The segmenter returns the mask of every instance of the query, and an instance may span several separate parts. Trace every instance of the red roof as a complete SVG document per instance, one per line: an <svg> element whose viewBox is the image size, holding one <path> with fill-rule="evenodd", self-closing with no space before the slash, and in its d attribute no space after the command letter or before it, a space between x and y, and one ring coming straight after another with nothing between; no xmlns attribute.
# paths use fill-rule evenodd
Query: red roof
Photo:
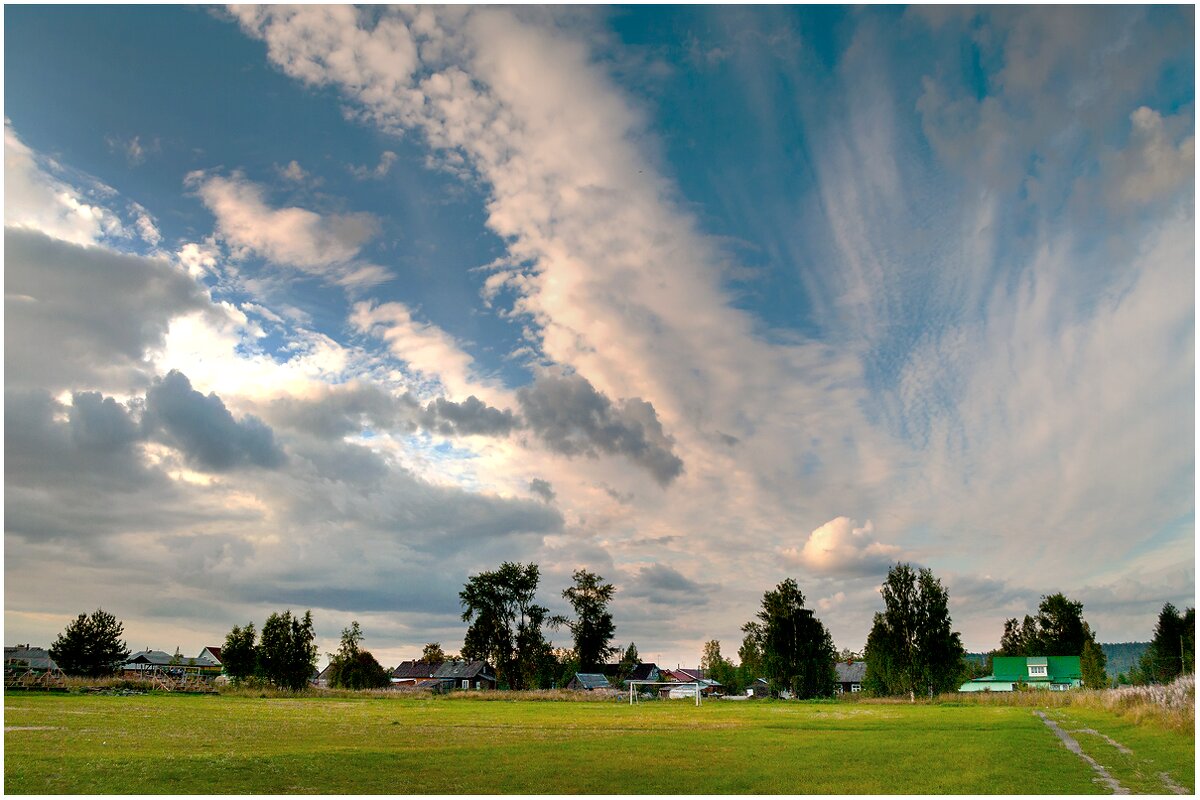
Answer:
<svg viewBox="0 0 1200 800"><path fill-rule="evenodd" d="M217 646L209 646L205 648L215 657L215 658L219 663L223 663L221 656L221 647Z"/></svg>

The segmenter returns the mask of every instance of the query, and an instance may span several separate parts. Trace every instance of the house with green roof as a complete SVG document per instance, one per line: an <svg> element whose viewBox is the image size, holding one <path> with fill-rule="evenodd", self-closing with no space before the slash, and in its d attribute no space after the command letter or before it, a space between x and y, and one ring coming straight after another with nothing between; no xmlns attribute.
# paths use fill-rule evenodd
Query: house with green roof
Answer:
<svg viewBox="0 0 1200 800"><path fill-rule="evenodd" d="M1083 685L1080 656L995 656L992 663L993 674L968 681L960 687L960 692L997 691L1012 692L1020 685L1053 690L1065 690Z"/></svg>

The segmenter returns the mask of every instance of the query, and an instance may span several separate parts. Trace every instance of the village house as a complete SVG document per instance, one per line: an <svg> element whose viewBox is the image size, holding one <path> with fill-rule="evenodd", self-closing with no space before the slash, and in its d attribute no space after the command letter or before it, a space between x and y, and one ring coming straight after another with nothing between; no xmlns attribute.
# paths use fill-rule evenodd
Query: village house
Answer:
<svg viewBox="0 0 1200 800"><path fill-rule="evenodd" d="M220 664L208 656L201 655L191 658L171 654L158 650L144 650L131 655L123 664L123 672L132 677L142 677L151 673L160 672L201 675L206 677L220 674Z"/></svg>
<svg viewBox="0 0 1200 800"><path fill-rule="evenodd" d="M836 692L840 694L847 693L857 693L861 691L865 673L865 661L852 661L848 662L836 662L835 667L837 688Z"/></svg>
<svg viewBox="0 0 1200 800"><path fill-rule="evenodd" d="M699 684L702 696L711 696L722 693L723 688L720 683L705 677L703 670L695 669L676 668L661 670L659 680L685 684L678 687L661 687L659 691L660 696L667 697L671 699L695 698L696 687L686 684Z"/></svg>
<svg viewBox="0 0 1200 800"><path fill-rule="evenodd" d="M439 666L433 675L433 679L439 681L445 689L479 690L496 689L497 681L494 671L485 661L448 661Z"/></svg>
<svg viewBox="0 0 1200 800"><path fill-rule="evenodd" d="M1021 685L1058 691L1082 686L1082 676L1080 656L994 656L992 662L993 671L991 675L972 679L961 686L959 692L989 691L994 692L1011 692Z"/></svg>
<svg viewBox="0 0 1200 800"><path fill-rule="evenodd" d="M49 672L56 673L60 671L57 665L50 656L47 650L39 647L32 647L27 644L4 648L4 664L6 672L11 671L32 672L36 674L41 674Z"/></svg>
<svg viewBox="0 0 1200 800"><path fill-rule="evenodd" d="M206 661L211 662L215 667L206 664L203 669L204 673L223 674L224 670L221 655L221 647L217 646L209 646L202 649L196 660L197 662Z"/></svg>
<svg viewBox="0 0 1200 800"><path fill-rule="evenodd" d="M565 688L571 690L579 690L590 691L600 689L608 689L612 688L608 680L603 674L595 673L576 673L571 681L567 684Z"/></svg>
<svg viewBox="0 0 1200 800"><path fill-rule="evenodd" d="M445 662L429 662L417 660L403 661L390 672L390 682L397 687L414 687L420 682L433 679L437 669Z"/></svg>

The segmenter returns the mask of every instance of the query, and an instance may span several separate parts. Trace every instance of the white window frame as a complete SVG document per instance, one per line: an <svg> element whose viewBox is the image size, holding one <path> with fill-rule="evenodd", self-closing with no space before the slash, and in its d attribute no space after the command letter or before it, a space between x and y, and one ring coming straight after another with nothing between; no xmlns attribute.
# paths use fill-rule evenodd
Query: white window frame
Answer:
<svg viewBox="0 0 1200 800"><path fill-rule="evenodd" d="M1029 673L1030 677L1047 677L1047 665L1028 665Z"/></svg>

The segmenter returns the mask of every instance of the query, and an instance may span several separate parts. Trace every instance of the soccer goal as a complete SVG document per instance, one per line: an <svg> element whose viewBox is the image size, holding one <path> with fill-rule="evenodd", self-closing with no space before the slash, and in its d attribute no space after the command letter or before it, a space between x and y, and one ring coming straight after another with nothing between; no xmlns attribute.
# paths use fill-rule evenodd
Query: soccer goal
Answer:
<svg viewBox="0 0 1200 800"><path fill-rule="evenodd" d="M682 689L686 687L690 687L694 688L695 702L696 707L701 705L702 690L702 686L700 682L693 682L689 683L685 682L661 681L637 680L629 680L630 699L629 701L631 705L636 705L639 700L639 693L637 687L644 686L662 686L669 687L673 689Z"/></svg>

